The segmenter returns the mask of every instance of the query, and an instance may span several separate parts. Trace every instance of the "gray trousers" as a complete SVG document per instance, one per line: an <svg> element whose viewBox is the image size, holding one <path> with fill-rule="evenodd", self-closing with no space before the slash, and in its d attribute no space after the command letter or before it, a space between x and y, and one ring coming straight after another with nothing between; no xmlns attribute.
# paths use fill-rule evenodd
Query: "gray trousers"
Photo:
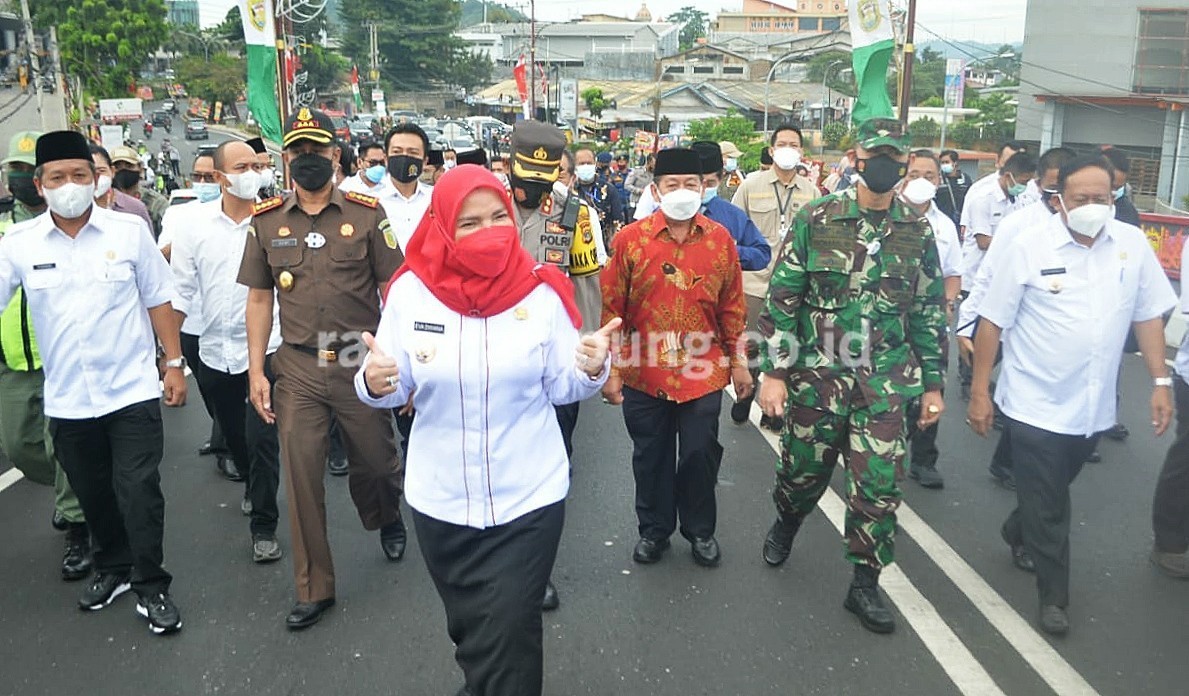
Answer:
<svg viewBox="0 0 1189 696"><path fill-rule="evenodd" d="M1177 415L1176 438L1168 450L1155 490L1152 515L1156 550L1169 553L1183 553L1189 550L1189 385L1179 375L1174 380L1174 393Z"/></svg>

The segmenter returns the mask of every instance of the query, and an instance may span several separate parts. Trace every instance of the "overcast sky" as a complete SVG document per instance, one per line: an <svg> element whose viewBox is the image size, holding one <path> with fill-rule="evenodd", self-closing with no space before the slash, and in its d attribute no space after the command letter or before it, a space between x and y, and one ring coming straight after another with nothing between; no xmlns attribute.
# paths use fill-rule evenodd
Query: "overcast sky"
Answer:
<svg viewBox="0 0 1189 696"><path fill-rule="evenodd" d="M918 0L918 43L933 39L930 30L950 39L975 40L987 43L1002 43L1022 41L1023 37L1027 0ZM537 19L556 21L564 21L586 13L597 12L632 17L640 7L640 0L537 0ZM656 18L676 11L684 6L691 5L709 13L713 18L721 10L739 10L742 6L741 0L648 0L647 4ZM210 26L220 21L236 0L199 0L203 26ZM529 0L510 0L504 4L516 6L528 15ZM893 0L898 4L904 5L908 0Z"/></svg>

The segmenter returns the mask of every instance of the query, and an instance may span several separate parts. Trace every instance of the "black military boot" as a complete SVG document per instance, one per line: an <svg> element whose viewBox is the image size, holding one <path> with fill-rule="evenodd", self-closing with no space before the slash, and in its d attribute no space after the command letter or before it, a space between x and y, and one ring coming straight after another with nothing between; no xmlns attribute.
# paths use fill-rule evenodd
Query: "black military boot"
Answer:
<svg viewBox="0 0 1189 696"><path fill-rule="evenodd" d="M763 557L766 563L772 566L778 566L784 563L791 551L791 547L796 534L801 524L801 519L793 517L788 520L778 517L767 534L763 547Z"/></svg>
<svg viewBox="0 0 1189 696"><path fill-rule="evenodd" d="M884 634L894 632L895 626L893 614L884 604L878 588L879 570L863 564L857 564L854 569L854 577L844 604L846 609L858 616L863 627L872 632Z"/></svg>
<svg viewBox="0 0 1189 696"><path fill-rule="evenodd" d="M85 523L68 523L65 537L65 541L61 572L63 580L70 581L82 579L88 575L92 567L90 538L88 528Z"/></svg>

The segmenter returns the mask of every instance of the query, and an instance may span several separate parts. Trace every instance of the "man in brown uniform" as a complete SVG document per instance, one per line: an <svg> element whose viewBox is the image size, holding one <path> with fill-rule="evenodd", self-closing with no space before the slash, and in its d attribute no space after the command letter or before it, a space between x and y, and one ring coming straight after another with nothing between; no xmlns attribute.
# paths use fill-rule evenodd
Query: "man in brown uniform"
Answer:
<svg viewBox="0 0 1189 696"><path fill-rule="evenodd" d="M291 630L313 625L335 601L334 572L327 536L323 481L330 419L336 417L348 451L350 491L365 530L381 529L381 545L389 560L400 560L405 550L406 532L398 510L404 474L394 440L390 412L370 408L356 399L352 379L367 349L360 340L361 331L375 332L380 316L380 291L404 259L378 199L361 194L344 194L334 186L331 175L340 150L334 145L333 124L323 112L302 108L290 121L282 144L294 185L293 196L269 198L256 204L238 280L250 288L247 309L250 400L265 421L277 423L289 508L297 603L285 621ZM274 289L278 297L282 346L267 363L265 353L271 327ZM275 373L275 417L270 390L269 371Z"/></svg>

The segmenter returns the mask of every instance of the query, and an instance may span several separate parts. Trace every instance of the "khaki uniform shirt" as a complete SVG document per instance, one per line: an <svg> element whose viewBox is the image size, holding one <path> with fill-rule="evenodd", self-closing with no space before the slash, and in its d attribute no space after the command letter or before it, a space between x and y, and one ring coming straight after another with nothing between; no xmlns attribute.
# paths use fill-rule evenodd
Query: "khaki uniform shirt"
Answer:
<svg viewBox="0 0 1189 696"><path fill-rule="evenodd" d="M237 281L250 288L278 290L280 327L283 342L315 348L357 340L359 331L375 331L380 319L380 294L404 259L385 213L375 197L333 190L328 206L317 215L308 215L297 203L297 196L269 198L256 204Z"/></svg>
<svg viewBox="0 0 1189 696"><path fill-rule="evenodd" d="M765 298L773 269L781 252L781 244L797 213L802 207L821 196L819 190L805 177L795 176L788 185L781 183L774 170L755 172L743 181L735 193L732 202L746 213L758 227L772 250L772 257L767 269L745 272L743 282L745 294L752 297Z"/></svg>
<svg viewBox="0 0 1189 696"><path fill-rule="evenodd" d="M582 204L574 232L565 230L558 224L564 212L566 195L555 190L542 206L534 210L514 206L522 246L539 262L557 266L570 277L575 289L575 298L583 318L583 331L598 330L602 302L599 277L601 269L598 247L591 220L592 211L588 204Z"/></svg>

